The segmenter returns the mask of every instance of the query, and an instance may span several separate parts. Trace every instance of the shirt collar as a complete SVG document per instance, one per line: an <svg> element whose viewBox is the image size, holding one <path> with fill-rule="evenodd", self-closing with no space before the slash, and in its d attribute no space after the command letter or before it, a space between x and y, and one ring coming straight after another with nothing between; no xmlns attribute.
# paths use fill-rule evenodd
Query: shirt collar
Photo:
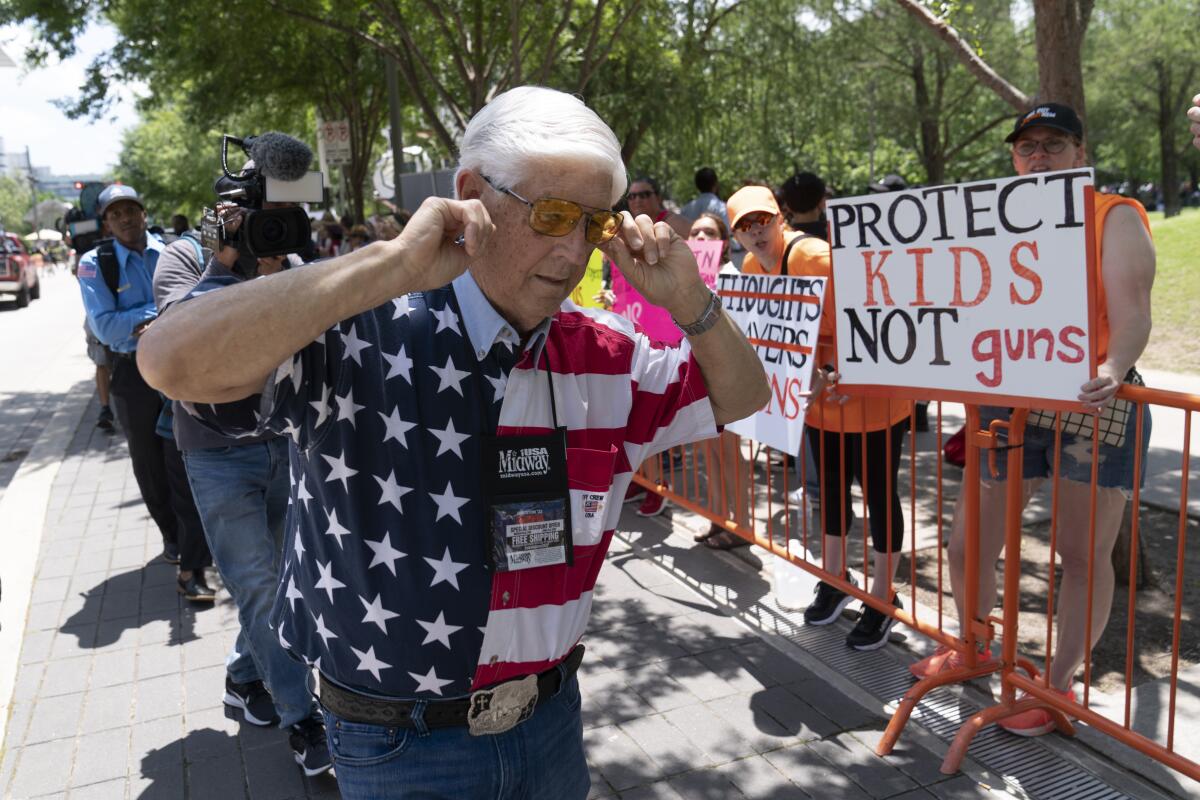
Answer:
<svg viewBox="0 0 1200 800"><path fill-rule="evenodd" d="M134 251L127 248L114 238L113 240L115 252L121 267L125 268L128 259L130 255L137 255L145 261L145 252L152 252L159 256L164 248L163 242L157 235L147 232L147 244L145 250L142 254L138 254Z"/></svg>
<svg viewBox="0 0 1200 800"><path fill-rule="evenodd" d="M467 270L453 281L452 285L467 334L477 359L482 361L497 342L503 342L515 347L520 344L520 337L511 325L498 313L479 287L471 272ZM536 369L552 319L548 317L534 329L525 348L534 350L534 364Z"/></svg>

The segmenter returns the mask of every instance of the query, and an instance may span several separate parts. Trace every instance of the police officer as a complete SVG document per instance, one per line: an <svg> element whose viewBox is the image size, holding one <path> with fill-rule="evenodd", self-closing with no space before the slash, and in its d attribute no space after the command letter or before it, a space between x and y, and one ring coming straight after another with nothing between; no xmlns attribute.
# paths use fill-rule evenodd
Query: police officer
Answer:
<svg viewBox="0 0 1200 800"><path fill-rule="evenodd" d="M145 208L137 192L130 186L113 184L99 195L97 213L112 238L103 240L80 259L77 272L89 326L99 340L113 352L110 392L112 405L125 436L140 493L164 540L163 559L180 566L178 589L188 600L212 602L214 595L205 580L204 569L211 561L182 461L173 441L156 433L164 405L162 397L143 380L135 358L139 338L158 316L152 293L152 277L164 243L158 236L148 233Z"/></svg>

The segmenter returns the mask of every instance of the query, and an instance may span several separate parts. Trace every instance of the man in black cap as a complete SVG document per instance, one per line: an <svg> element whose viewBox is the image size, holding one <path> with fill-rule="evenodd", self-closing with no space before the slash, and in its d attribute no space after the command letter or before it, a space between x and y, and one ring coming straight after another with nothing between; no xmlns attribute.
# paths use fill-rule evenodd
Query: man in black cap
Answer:
<svg viewBox="0 0 1200 800"><path fill-rule="evenodd" d="M158 258L164 246L159 236L147 232L145 209L137 192L130 185L112 184L98 198L97 214L111 236L80 258L77 273L89 326L96 336L113 354L110 384L111 402L127 441L135 478L144 501L164 540L163 559L180 566L178 591L191 601L212 602L215 595L205 582L204 569L211 561L180 454L170 436L169 419L160 430L160 417L164 410L163 398L142 379L136 358L139 337L158 317L151 286Z"/></svg>
<svg viewBox="0 0 1200 800"><path fill-rule="evenodd" d="M886 193L898 191L903 191L909 188L907 182L900 176L896 174L887 174L881 181L868 183L868 187L871 193Z"/></svg>
<svg viewBox="0 0 1200 800"><path fill-rule="evenodd" d="M797 172L784 181L781 187L781 192L784 202L783 210L789 226L793 230L828 240L828 229L825 215L826 193L827 188L825 182L813 172Z"/></svg>

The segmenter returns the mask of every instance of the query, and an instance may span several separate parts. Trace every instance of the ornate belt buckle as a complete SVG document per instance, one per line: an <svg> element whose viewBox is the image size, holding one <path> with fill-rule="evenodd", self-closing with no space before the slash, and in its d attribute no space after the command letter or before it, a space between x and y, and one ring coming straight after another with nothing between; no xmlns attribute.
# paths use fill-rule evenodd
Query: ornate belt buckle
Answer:
<svg viewBox="0 0 1200 800"><path fill-rule="evenodd" d="M492 689L475 691L471 696L467 722L470 734L474 736L499 734L509 730L531 716L538 698L537 675L528 675L523 678L506 682Z"/></svg>

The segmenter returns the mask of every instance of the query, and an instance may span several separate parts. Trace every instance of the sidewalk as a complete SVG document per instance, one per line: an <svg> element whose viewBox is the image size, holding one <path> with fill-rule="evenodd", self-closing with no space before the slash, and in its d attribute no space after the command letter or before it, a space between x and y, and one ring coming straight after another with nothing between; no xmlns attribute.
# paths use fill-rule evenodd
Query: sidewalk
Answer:
<svg viewBox="0 0 1200 800"><path fill-rule="evenodd" d="M628 515L598 584L581 679L586 743L593 781L592 798L995 798L1008 796L1003 776L973 761L964 775L944 776L938 771L944 744L910 725L894 755L880 759L872 753L885 724L880 702L813 656L840 645L847 624L798 630L771 602L769 582L734 558L693 546L681 515L674 528ZM51 492L0 766L2 797L141 798L336 798L336 784L329 775L306 780L294 764L283 733L239 725L225 716L222 704L224 659L236 633L236 613L224 592L215 607L198 609L181 601L173 588L174 569L157 558L161 542L138 497L122 439L94 430L94 399L72 437ZM1118 790L1100 782L1103 797L1156 797L1151 790ZM857 667L897 662L884 651L877 651Z"/></svg>

